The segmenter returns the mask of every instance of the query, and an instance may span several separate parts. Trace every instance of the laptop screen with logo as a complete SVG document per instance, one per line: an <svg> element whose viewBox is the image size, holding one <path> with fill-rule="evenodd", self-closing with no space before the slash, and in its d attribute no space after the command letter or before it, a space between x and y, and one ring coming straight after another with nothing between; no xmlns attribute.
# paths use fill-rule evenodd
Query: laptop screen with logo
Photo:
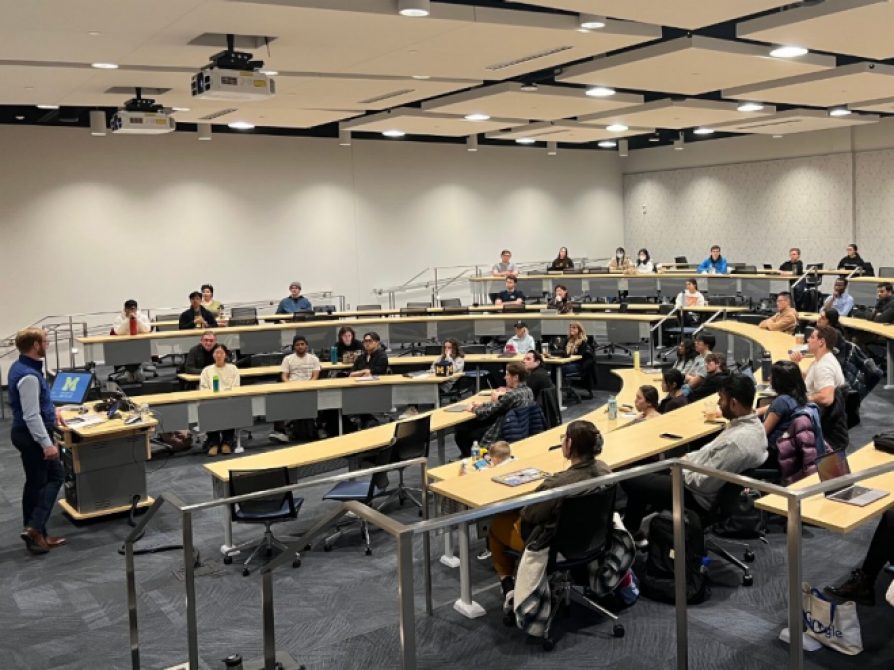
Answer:
<svg viewBox="0 0 894 670"><path fill-rule="evenodd" d="M90 389L93 378L93 374L88 372L59 372L56 376L52 385L50 394L52 402L57 405L70 404L82 404Z"/></svg>

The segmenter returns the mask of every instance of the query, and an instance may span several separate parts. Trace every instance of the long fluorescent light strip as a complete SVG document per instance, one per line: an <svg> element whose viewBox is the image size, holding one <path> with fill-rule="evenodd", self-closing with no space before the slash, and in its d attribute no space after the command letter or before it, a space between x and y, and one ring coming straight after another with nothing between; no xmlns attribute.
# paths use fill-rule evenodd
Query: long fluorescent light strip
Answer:
<svg viewBox="0 0 894 670"><path fill-rule="evenodd" d="M401 89L363 100L358 101L359 104L370 104L383 101L388 99L405 95L415 92L415 89Z"/></svg>
<svg viewBox="0 0 894 670"><path fill-rule="evenodd" d="M513 67L514 66L526 63L560 53L575 48L572 46L561 46L532 54L510 61L487 66L486 69L490 71L497 71Z"/></svg>

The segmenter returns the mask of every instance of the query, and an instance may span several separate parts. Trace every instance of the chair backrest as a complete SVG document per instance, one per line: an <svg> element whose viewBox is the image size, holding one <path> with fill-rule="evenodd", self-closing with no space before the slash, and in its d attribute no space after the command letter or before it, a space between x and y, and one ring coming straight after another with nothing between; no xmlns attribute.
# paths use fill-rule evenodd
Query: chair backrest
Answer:
<svg viewBox="0 0 894 670"><path fill-rule="evenodd" d="M879 266L879 277L890 278L894 277L894 266Z"/></svg>
<svg viewBox="0 0 894 670"><path fill-rule="evenodd" d="M427 302L416 301L416 302L411 301L407 303L406 307L411 308L422 308L426 309L431 307L431 303Z"/></svg>
<svg viewBox="0 0 894 670"><path fill-rule="evenodd" d="M581 559L598 553L610 543L616 491L616 486L607 486L564 499L561 504L559 522L551 548L559 552L567 560Z"/></svg>
<svg viewBox="0 0 894 670"><path fill-rule="evenodd" d="M515 313L520 312L527 312L525 304L508 303L502 304L502 312L511 312Z"/></svg>
<svg viewBox="0 0 894 670"><path fill-rule="evenodd" d="M229 496L236 496L285 486L290 483L288 468L284 467L255 470L231 470L229 480ZM264 497L235 504L230 508L233 519L238 521L237 512L248 513L254 515L269 515L268 518L293 518L297 516L292 491ZM288 513L284 515L279 512L288 500Z"/></svg>
<svg viewBox="0 0 894 670"><path fill-rule="evenodd" d="M447 306L442 308L442 314L449 315L455 315L468 314L470 309L466 306L460 306Z"/></svg>
<svg viewBox="0 0 894 670"><path fill-rule="evenodd" d="M373 311L381 309L381 304L363 304L356 306L356 311Z"/></svg>
<svg viewBox="0 0 894 670"><path fill-rule="evenodd" d="M416 419L398 422L395 425L395 431L391 446L391 462L398 462L424 456L428 456L431 432L431 415L426 415Z"/></svg>
<svg viewBox="0 0 894 670"><path fill-rule="evenodd" d="M463 349L466 354L487 354L487 346L484 344L472 343L474 344L467 344L463 345Z"/></svg>
<svg viewBox="0 0 894 670"><path fill-rule="evenodd" d="M440 302L441 307L454 307L463 305L460 298L448 298L446 299L441 299Z"/></svg>
<svg viewBox="0 0 894 670"><path fill-rule="evenodd" d="M295 312L291 314L291 321L308 321L314 319L314 312L309 310L305 311L301 311Z"/></svg>
<svg viewBox="0 0 894 670"><path fill-rule="evenodd" d="M423 316L428 314L428 306L418 307L409 307L400 308L400 314L407 316Z"/></svg>
<svg viewBox="0 0 894 670"><path fill-rule="evenodd" d="M256 307L233 307L231 311L230 322L238 321L240 325L255 325L258 323Z"/></svg>
<svg viewBox="0 0 894 670"><path fill-rule="evenodd" d="M322 305L317 305L313 307L313 312L316 313L324 312L327 313L331 313L336 311L335 305L331 304L324 304Z"/></svg>
<svg viewBox="0 0 894 670"><path fill-rule="evenodd" d="M688 264L688 262L687 257L683 256L678 256L674 258L675 265L676 264Z"/></svg>
<svg viewBox="0 0 894 670"><path fill-rule="evenodd" d="M177 330L179 326L178 325L180 314L160 314L156 315L154 320L158 322L173 322L173 325L157 326L156 329L160 332L173 330Z"/></svg>
<svg viewBox="0 0 894 670"><path fill-rule="evenodd" d="M424 347L424 355L429 356L439 356L442 351L442 345L436 344L425 344Z"/></svg>
<svg viewBox="0 0 894 670"><path fill-rule="evenodd" d="M248 357L249 359L248 367L264 367L277 365L281 364L285 356L281 351L280 353L270 353L254 354Z"/></svg>

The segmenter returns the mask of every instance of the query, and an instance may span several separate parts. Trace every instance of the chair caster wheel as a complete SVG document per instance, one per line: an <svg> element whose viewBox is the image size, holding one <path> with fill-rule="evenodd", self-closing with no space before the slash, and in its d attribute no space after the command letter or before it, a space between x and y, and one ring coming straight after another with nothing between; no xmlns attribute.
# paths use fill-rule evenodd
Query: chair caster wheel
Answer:
<svg viewBox="0 0 894 670"><path fill-rule="evenodd" d="M746 550L743 556L743 560L748 563L750 563L754 562L755 558L755 554L750 550Z"/></svg>
<svg viewBox="0 0 894 670"><path fill-rule="evenodd" d="M514 627L516 624L515 616L513 612L504 612L502 619L504 626L509 627Z"/></svg>
<svg viewBox="0 0 894 670"><path fill-rule="evenodd" d="M310 544L308 544L304 546L303 551L308 552L312 550L312 548Z"/></svg>
<svg viewBox="0 0 894 670"><path fill-rule="evenodd" d="M616 623L613 627L613 636L617 638L623 638L625 635L625 629L622 624Z"/></svg>
<svg viewBox="0 0 894 670"><path fill-rule="evenodd" d="M421 510L418 511L418 515L421 519L424 515L422 510Z"/></svg>
<svg viewBox="0 0 894 670"><path fill-rule="evenodd" d="M266 556L268 559L272 557L273 556L273 552L272 548L267 547L265 551Z"/></svg>
<svg viewBox="0 0 894 670"><path fill-rule="evenodd" d="M233 560L232 556L227 555L223 559L223 563L227 565L228 565L232 564Z"/></svg>
<svg viewBox="0 0 894 670"><path fill-rule="evenodd" d="M742 585L748 587L752 586L753 584L753 576L749 573L744 575L743 576L742 581Z"/></svg>
<svg viewBox="0 0 894 670"><path fill-rule="evenodd" d="M366 548L364 553L365 553L366 556L370 556L372 555L372 551L371 548Z"/></svg>
<svg viewBox="0 0 894 670"><path fill-rule="evenodd" d="M246 577L250 575L250 571L248 568L244 568L242 572L242 575Z"/></svg>
<svg viewBox="0 0 894 670"><path fill-rule="evenodd" d="M323 548L325 552L331 552L333 548L332 545L327 543L328 544L324 544Z"/></svg>
<svg viewBox="0 0 894 670"><path fill-rule="evenodd" d="M548 652L552 651L555 647L555 642L548 638L544 638L541 643L543 650Z"/></svg>
<svg viewBox="0 0 894 670"><path fill-rule="evenodd" d="M292 563L292 567L295 568L299 568L301 565L301 559L294 559Z"/></svg>

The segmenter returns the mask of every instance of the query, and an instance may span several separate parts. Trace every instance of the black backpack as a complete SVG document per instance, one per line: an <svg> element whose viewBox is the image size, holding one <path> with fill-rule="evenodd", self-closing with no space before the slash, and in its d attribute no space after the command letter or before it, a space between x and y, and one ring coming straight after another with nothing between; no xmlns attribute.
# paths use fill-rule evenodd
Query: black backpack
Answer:
<svg viewBox="0 0 894 670"><path fill-rule="evenodd" d="M651 520L648 535L648 552L645 562L639 566L637 573L642 594L651 599L669 603L675 603L673 517L671 511L662 511ZM687 603L694 604L702 602L710 596L710 588L707 581L703 560L706 555L704 535L700 519L694 512L687 510L684 512L686 557Z"/></svg>

